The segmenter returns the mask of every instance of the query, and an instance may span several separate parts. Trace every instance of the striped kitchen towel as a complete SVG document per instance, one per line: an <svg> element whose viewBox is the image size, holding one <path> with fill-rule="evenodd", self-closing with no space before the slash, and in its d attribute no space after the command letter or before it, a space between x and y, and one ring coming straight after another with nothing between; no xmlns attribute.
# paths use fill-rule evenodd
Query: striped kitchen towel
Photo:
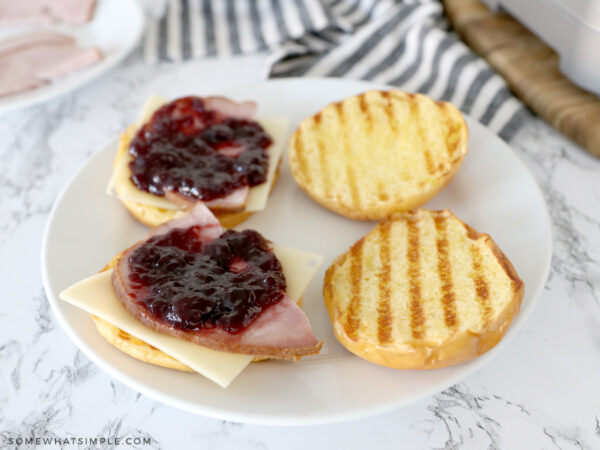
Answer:
<svg viewBox="0 0 600 450"><path fill-rule="evenodd" d="M319 77L348 77L392 85L408 91L424 93L436 99L449 101L508 140L518 128L526 112L524 106L512 96L505 82L484 60L473 53L450 29L444 17L442 3L438 0L169 0L159 13L149 21L144 40L144 54L147 61L179 61L197 57L268 52L268 73L270 77L308 76Z"/></svg>

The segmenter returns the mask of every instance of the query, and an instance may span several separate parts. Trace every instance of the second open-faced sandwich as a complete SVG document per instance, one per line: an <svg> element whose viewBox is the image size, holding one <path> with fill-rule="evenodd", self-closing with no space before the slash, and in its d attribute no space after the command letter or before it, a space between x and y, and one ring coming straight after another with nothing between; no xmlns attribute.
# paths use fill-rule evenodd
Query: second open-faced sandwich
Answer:
<svg viewBox="0 0 600 450"><path fill-rule="evenodd" d="M275 246L254 230L237 231L224 229L206 206L200 203L184 216L155 228L143 239L124 251L101 273L75 284L60 294L62 299L92 314L101 335L124 352L146 362L183 370L195 370L225 387L252 360L265 358L296 359L319 352L322 344L314 336L308 318L297 303L323 259L318 255L293 249Z"/></svg>
<svg viewBox="0 0 600 450"><path fill-rule="evenodd" d="M264 209L275 180L288 127L287 119L255 119L257 104L249 101L239 103L223 97L185 97L171 101L152 95L146 103L139 121L131 126L121 135L112 178L109 183L108 193L117 196L136 219L149 226L155 226L183 215L200 201L210 208L223 226L230 228L242 222L254 212Z"/></svg>

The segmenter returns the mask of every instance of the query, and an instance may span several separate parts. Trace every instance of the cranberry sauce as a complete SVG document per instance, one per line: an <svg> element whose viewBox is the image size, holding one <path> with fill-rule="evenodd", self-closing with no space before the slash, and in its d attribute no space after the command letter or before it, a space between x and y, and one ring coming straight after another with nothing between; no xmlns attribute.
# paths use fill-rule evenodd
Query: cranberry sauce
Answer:
<svg viewBox="0 0 600 450"><path fill-rule="evenodd" d="M267 241L257 232L252 230L238 231L229 230L213 242L202 244L197 237L198 227L186 229L174 229L164 235L153 237L133 251L129 259L130 270L129 281L135 302L144 307L153 318L185 331L194 331L219 327L230 333L236 333L246 328L263 310L282 299L286 288L286 283L280 263L269 247Z"/></svg>
<svg viewBox="0 0 600 450"><path fill-rule="evenodd" d="M247 185L252 186L265 182L268 166L267 149L273 141L257 122L225 117L220 112L206 109L202 97L186 97L174 101L162 107L155 112L150 121L141 128L131 142L129 152L134 157L130 165L133 183L141 190L161 196L167 191L178 193L190 199L207 201L224 197L236 189ZM241 153L235 149L244 149Z"/></svg>

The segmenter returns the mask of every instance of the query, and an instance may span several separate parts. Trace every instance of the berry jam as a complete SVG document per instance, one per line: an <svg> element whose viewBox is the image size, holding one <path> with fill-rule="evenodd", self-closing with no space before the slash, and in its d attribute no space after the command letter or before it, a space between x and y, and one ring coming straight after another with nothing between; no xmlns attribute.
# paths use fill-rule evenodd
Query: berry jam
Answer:
<svg viewBox="0 0 600 450"><path fill-rule="evenodd" d="M199 226L186 229L174 229L164 235L152 237L134 251L129 258L129 285L135 292L131 297L146 309L153 318L167 323L180 330L193 331L218 327L230 333L236 333L246 328L262 311L282 299L286 288L286 282L280 262L269 248L268 243L258 232L251 230L237 231L229 230L212 242L203 244L197 237Z"/></svg>
<svg viewBox="0 0 600 450"><path fill-rule="evenodd" d="M141 190L161 196L167 191L180 194L192 200L211 200L225 197L234 190L246 186L254 186L265 182L268 166L267 148L272 144L272 140L257 122L225 117L218 111L205 109L203 98L197 97L185 97L167 104L156 111L149 122L141 128L131 142L129 152L133 158L129 166L132 174L131 180ZM244 149L240 153L234 149Z"/></svg>

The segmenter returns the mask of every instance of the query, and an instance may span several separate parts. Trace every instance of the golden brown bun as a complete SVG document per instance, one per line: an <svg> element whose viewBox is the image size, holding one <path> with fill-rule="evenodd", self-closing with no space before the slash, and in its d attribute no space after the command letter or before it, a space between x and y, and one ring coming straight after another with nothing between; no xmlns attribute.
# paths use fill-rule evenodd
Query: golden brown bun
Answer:
<svg viewBox="0 0 600 450"><path fill-rule="evenodd" d="M106 321L96 316L92 315L94 321L97 329L101 336L118 349L132 357L147 363L176 370L194 372L192 369L158 349L126 332ZM119 259L122 254L118 254L100 271L102 272L114 268ZM265 357L254 357L253 362L263 361L270 358ZM297 302L300 307L302 304L302 298Z"/></svg>
<svg viewBox="0 0 600 450"><path fill-rule="evenodd" d="M140 222L150 227L155 227L163 223L185 215L187 210L167 209L161 208L128 200L120 199L120 200L133 217ZM232 212L212 211L224 228L232 228L248 219L254 212ZM132 139L137 127L136 125L131 125L120 136L117 154L114 161L113 167L115 170L121 160L127 153L131 139ZM279 167L275 174L275 178L271 187L271 191L278 177L279 171Z"/></svg>
<svg viewBox="0 0 600 450"><path fill-rule="evenodd" d="M370 91L329 105L312 117L304 119L290 139L289 158L292 173L296 181L316 202L333 211L354 219L381 220L396 212L410 210L427 202L449 183L467 152L467 127L461 113L448 102L436 102L422 94L410 94L399 91Z"/></svg>
<svg viewBox="0 0 600 450"><path fill-rule="evenodd" d="M101 336L118 349L127 354L135 358L144 362L159 366L182 371L193 372L193 370L184 364L145 342L132 336L119 328L100 318L92 315L94 321L97 329Z"/></svg>
<svg viewBox="0 0 600 450"><path fill-rule="evenodd" d="M349 251L337 258L327 270L324 283L324 299L336 337L348 350L371 362L398 369L431 369L453 365L472 359L494 347L500 340L519 310L524 290L523 284L511 263L487 234L479 234L448 211L420 210L398 214L388 221L380 223L368 234L352 246Z"/></svg>

